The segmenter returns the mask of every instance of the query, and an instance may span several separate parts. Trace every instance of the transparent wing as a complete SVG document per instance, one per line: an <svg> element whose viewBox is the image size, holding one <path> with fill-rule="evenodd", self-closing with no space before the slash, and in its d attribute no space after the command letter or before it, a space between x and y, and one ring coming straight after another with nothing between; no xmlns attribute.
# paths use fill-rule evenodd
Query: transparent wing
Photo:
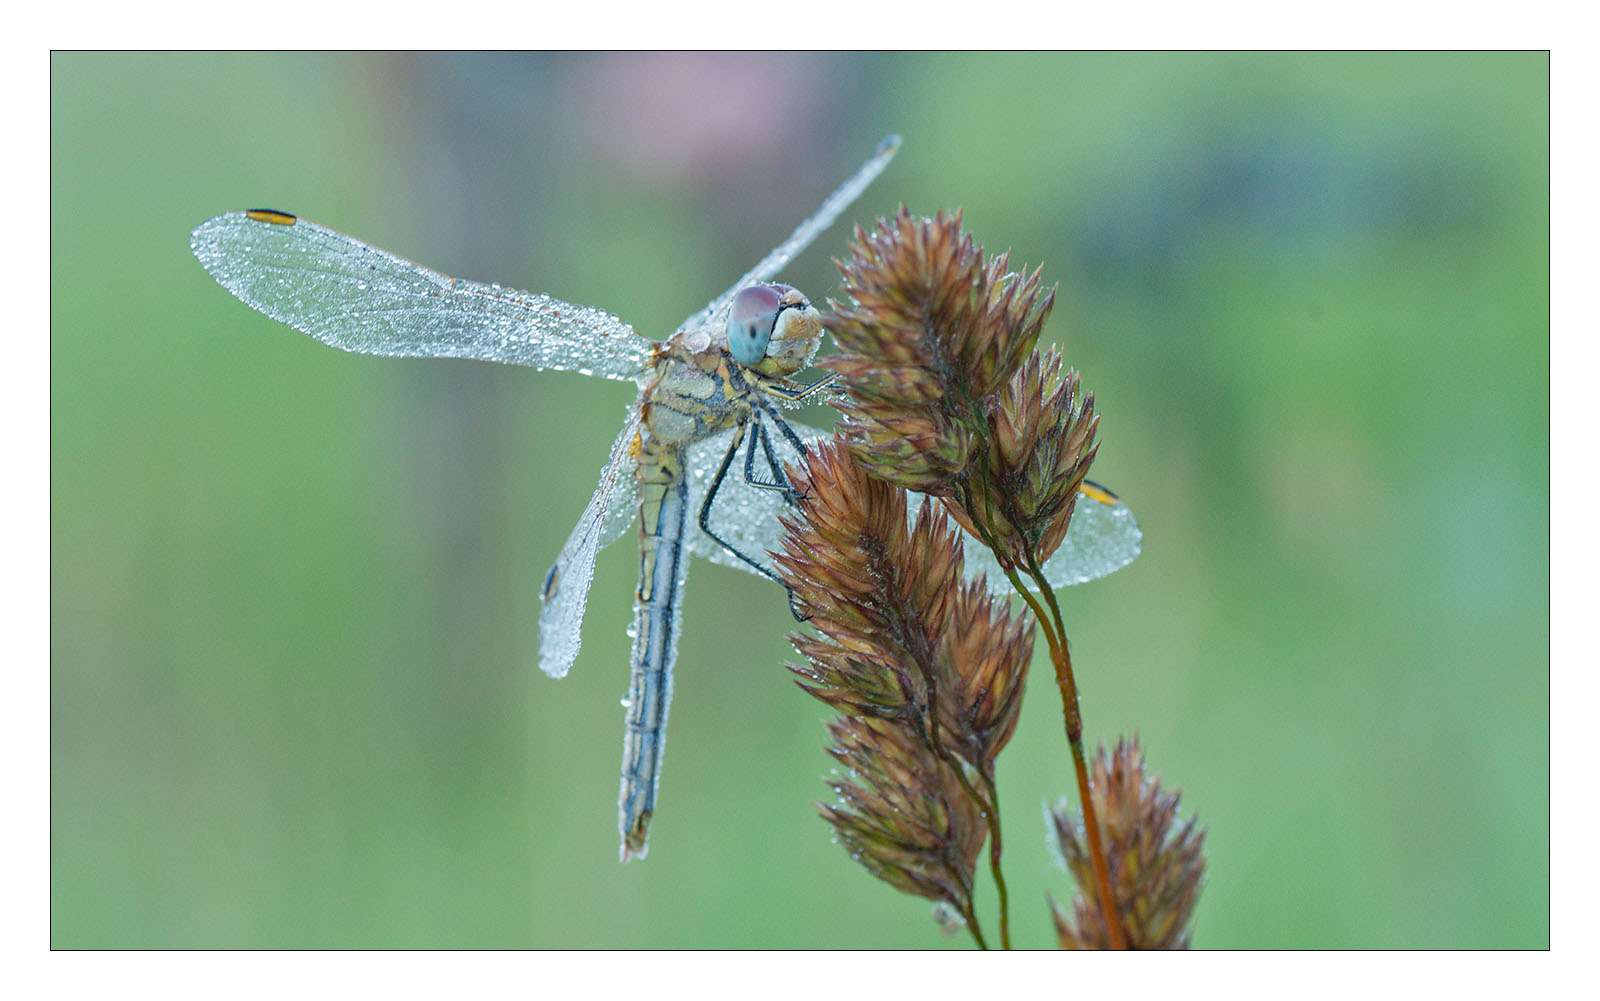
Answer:
<svg viewBox="0 0 1600 1001"><path fill-rule="evenodd" d="M340 349L365 354L408 357L457 357L572 371L629 381L646 369L654 344L616 317L598 309L576 306L542 295L452 278L310 221L279 212L258 210L220 215L201 224L191 235L191 249L208 272L237 298L266 315Z"/></svg>
<svg viewBox="0 0 1600 1001"><path fill-rule="evenodd" d="M543 606L540 617L540 668L550 677L561 678L570 670L580 649L582 622L598 550L618 538L631 522L634 504L638 438L640 424L636 407L631 409L629 418L615 442L592 497L547 576L542 594Z"/></svg>
<svg viewBox="0 0 1600 1001"><path fill-rule="evenodd" d="M1079 494L1067 533L1056 552L1044 566L1044 573L1053 588L1075 585L1106 576L1132 562L1141 552L1142 534L1130 509L1113 495L1087 491ZM1010 594L1010 586L992 553L976 539L968 535L964 537L964 555L968 574L986 573L990 591L997 594ZM912 495L912 502L921 501L921 495ZM912 503L913 513L918 505Z"/></svg>
<svg viewBox="0 0 1600 1001"><path fill-rule="evenodd" d="M599 523L600 534L598 548L603 549L620 539L632 528L638 516L638 505L631 500L625 503L615 503ZM626 471L630 481L637 464L630 456ZM630 485L628 489L637 489Z"/></svg>
<svg viewBox="0 0 1600 1001"><path fill-rule="evenodd" d="M833 223L837 218L885 168L899 148L901 140L897 134L882 139L868 159L857 171L826 199L814 214L806 220L782 243L752 268L727 290L682 324L680 330L691 329L713 324L726 309L736 293L747 285L772 280L781 269Z"/></svg>
<svg viewBox="0 0 1600 1001"><path fill-rule="evenodd" d="M1130 508L1109 494L1081 493L1066 538L1045 566L1045 575L1053 587L1067 587L1105 576L1132 562L1140 552L1142 535ZM782 528L777 518L786 506L779 492L754 488L743 482L742 463L736 461L723 482L712 511L712 525L728 542L758 560L777 547ZM733 431L728 431L699 442L689 448L691 513L697 513L706 489L724 457ZM972 536L964 536L965 561L969 574L985 573L992 593L1010 594L1010 586L990 551ZM689 551L716 563L755 573L753 569L694 527L685 542ZM829 437L829 433L789 421L791 427L806 444ZM926 497L913 492L909 499L910 514L914 515ZM793 460L780 436L775 436L781 459Z"/></svg>

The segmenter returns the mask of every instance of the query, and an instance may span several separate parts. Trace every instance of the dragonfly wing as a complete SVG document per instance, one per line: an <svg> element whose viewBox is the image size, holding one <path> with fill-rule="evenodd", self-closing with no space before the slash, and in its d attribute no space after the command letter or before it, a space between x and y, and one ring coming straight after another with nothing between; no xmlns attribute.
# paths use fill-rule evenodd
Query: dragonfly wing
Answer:
<svg viewBox="0 0 1600 1001"><path fill-rule="evenodd" d="M1095 491L1080 493L1066 538L1043 568L1052 587L1070 586L1103 577L1132 562L1140 553L1142 534L1130 509L1108 492ZM729 471L712 509L712 526L724 539L750 556L765 562L765 554L778 548L781 526L777 517L788 508L779 492L753 488L743 482L741 461L736 460ZM693 445L689 451L691 512L697 512L705 491L725 455L732 431L715 435ZM964 533L965 564L969 575L986 574L991 593L1010 595L1010 585L991 552L977 539ZM754 573L753 568L700 531L689 532L687 542L690 551L713 562ZM830 433L789 421L791 426L806 445L827 438ZM914 517L926 497L912 492L908 497L908 513ZM780 444L780 458L791 459Z"/></svg>
<svg viewBox="0 0 1600 1001"><path fill-rule="evenodd" d="M572 371L631 381L646 369L655 343L637 334L628 324L601 310L568 304L544 295L452 278L305 219L282 213L261 210L223 214L201 224L191 235L191 249L209 273L240 300L268 316L340 349L365 354L406 357L457 357Z"/></svg>
<svg viewBox="0 0 1600 1001"><path fill-rule="evenodd" d="M1042 568L1053 589L1075 585L1105 576L1131 563L1141 552L1142 534L1130 509L1110 493L1086 492L1079 493L1067 533L1060 546ZM968 576L985 573L991 594L1006 595L1011 594L1011 586L991 551L973 536L964 533L964 557ZM922 498L913 493L910 506L914 513Z"/></svg>
<svg viewBox="0 0 1600 1001"><path fill-rule="evenodd" d="M632 512L638 454L639 418L634 408L612 448L608 463L601 471L599 482L591 499L546 578L540 622L540 667L550 677L562 678L572 667L580 648L582 622L598 551L625 532L632 516L622 520L622 511Z"/></svg>
<svg viewBox="0 0 1600 1001"><path fill-rule="evenodd" d="M901 140L897 134L882 139L868 159L857 171L826 199L814 214L806 220L784 241L744 275L730 288L685 322L679 329L689 329L714 324L720 314L725 312L734 295L745 286L774 279L784 266L826 230L884 169L898 150Z"/></svg>

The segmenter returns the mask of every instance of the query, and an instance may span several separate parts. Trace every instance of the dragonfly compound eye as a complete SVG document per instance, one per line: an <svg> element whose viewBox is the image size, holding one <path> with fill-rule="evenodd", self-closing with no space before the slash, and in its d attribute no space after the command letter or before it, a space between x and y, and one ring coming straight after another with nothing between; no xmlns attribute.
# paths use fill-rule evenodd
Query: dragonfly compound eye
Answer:
<svg viewBox="0 0 1600 1001"><path fill-rule="evenodd" d="M782 305L780 291L772 286L760 285L743 288L735 295L730 308L727 326L727 335L730 352L742 365L753 366L760 362L765 355Z"/></svg>

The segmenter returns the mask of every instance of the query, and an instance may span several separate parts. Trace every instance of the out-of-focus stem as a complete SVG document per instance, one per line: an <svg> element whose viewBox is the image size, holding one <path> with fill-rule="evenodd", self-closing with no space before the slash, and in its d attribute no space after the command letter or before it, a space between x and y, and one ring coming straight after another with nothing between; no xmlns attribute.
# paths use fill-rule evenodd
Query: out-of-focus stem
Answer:
<svg viewBox="0 0 1600 1001"><path fill-rule="evenodd" d="M974 938L977 945L981 950L988 951L989 947L977 924L975 913L970 905L963 908L959 908L959 912L963 918L969 931Z"/></svg>
<svg viewBox="0 0 1600 1001"><path fill-rule="evenodd" d="M1100 838L1098 821L1093 805L1086 762L1081 739L1070 740L1081 802L1083 803L1086 832L1099 895L1110 943L1112 949L1124 950L1128 947L1115 904L1104 850Z"/></svg>
<svg viewBox="0 0 1600 1001"><path fill-rule="evenodd" d="M1086 831L1099 896L1111 947L1120 950L1128 948L1110 883L1109 870L1092 799L1082 741L1083 728L1074 676L1071 668L1069 644L1055 596L1032 550L1024 547L1029 573L1050 607L1049 617L1036 596L1024 584L1019 574L1000 559L1001 550L987 525L994 511L986 505L982 517L972 518L982 541L993 552L1014 589L1030 607L1046 637L1063 703L1065 729L1072 755L1085 819ZM964 484L962 490L966 511L974 513L971 489Z"/></svg>
<svg viewBox="0 0 1600 1001"><path fill-rule="evenodd" d="M1009 935L1009 911L1007 886L1001 871L1002 844L998 794L993 777L985 773L981 773L985 785L990 811L990 864L998 895L1001 948L1008 951L1012 948Z"/></svg>
<svg viewBox="0 0 1600 1001"><path fill-rule="evenodd" d="M1033 553L1027 550L1028 570L1053 612L1051 623L1046 624L1047 635L1051 630L1059 632L1060 643L1051 645L1058 688L1061 694L1066 734L1072 754L1084 817L1086 836L1111 949L1126 950L1127 944L1111 885L1109 871L1092 796L1082 738L1083 728L1076 685L1070 661L1070 648L1054 594Z"/></svg>
<svg viewBox="0 0 1600 1001"><path fill-rule="evenodd" d="M984 814L990 835L990 854L991 872L996 883L998 896L1001 948L1010 951L1008 895L1000 864L1002 842L998 799L993 780L986 775L981 776L985 782L987 795L980 794L971 784L964 772L962 762L945 750L935 734L931 739L931 745L936 755L951 769L966 794Z"/></svg>

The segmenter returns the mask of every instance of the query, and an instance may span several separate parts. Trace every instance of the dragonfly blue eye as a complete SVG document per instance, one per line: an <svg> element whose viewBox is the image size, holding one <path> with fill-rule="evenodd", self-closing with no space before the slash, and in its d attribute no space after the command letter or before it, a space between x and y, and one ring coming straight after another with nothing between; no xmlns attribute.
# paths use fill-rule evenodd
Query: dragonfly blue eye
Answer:
<svg viewBox="0 0 1600 1001"><path fill-rule="evenodd" d="M780 292L771 286L759 285L744 288L736 294L730 308L727 327L727 334L730 352L742 365L753 366L760 362L765 355L781 306Z"/></svg>

